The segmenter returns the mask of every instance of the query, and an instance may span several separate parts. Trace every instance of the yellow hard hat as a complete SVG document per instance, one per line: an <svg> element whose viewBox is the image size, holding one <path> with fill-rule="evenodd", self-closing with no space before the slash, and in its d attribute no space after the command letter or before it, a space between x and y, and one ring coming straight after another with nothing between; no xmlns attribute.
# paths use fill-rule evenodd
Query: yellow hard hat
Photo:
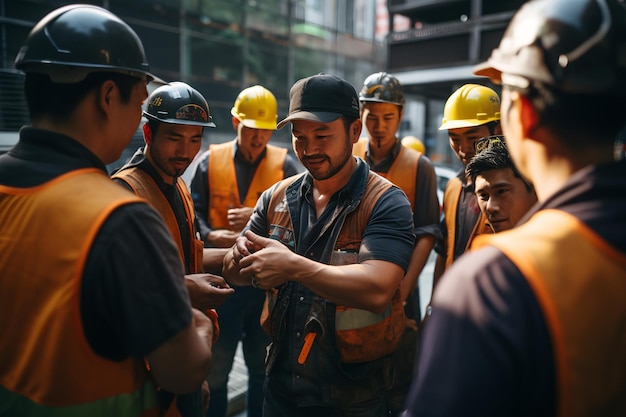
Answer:
<svg viewBox="0 0 626 417"><path fill-rule="evenodd" d="M446 130L460 128L479 126L490 122L500 120L500 101L499 97L495 91L488 87L476 84L465 84L455 91L447 100L444 109L442 124L438 130Z"/></svg>
<svg viewBox="0 0 626 417"><path fill-rule="evenodd" d="M421 153L425 153L425 147L422 141L416 137L411 135L409 135L402 138L401 142L404 146L415 150Z"/></svg>
<svg viewBox="0 0 626 417"><path fill-rule="evenodd" d="M267 89L259 85L256 85L245 89L240 92L230 113L235 117L245 126L250 128L272 130L276 130L277 122L277 102L275 96Z"/></svg>

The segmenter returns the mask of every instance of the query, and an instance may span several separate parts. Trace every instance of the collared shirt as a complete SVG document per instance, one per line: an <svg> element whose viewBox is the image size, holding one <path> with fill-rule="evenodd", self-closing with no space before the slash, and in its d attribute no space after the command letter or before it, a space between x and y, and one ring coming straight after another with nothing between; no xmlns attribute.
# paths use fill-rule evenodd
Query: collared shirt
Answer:
<svg viewBox="0 0 626 417"><path fill-rule="evenodd" d="M95 238L84 268L81 290L81 320L89 345L101 356L115 360L120 360L130 356L143 357L185 328L191 323L191 308L183 278L183 272L177 248L158 213L147 204L137 203L122 206L111 213ZM19 143L7 153L0 156L0 184L24 188L43 184L65 173L82 168L97 168L107 173L105 165L82 144L66 136L49 131L26 127L21 130ZM36 247L32 258L36 261Z"/></svg>
<svg viewBox="0 0 626 417"><path fill-rule="evenodd" d="M551 416L556 412L556 397L555 366L550 336L544 318L534 294L525 278L513 263L500 251L493 247L487 247L460 258L445 274L433 297L431 315L425 324L418 367L419 371L408 397L408 416L429 415L471 415ZM626 255L626 160L618 163L587 167L575 173L562 188L539 205L519 223L524 223L538 210L555 209L562 210L578 218L595 232L609 245ZM440 307L444 299L449 306L453 299L454 311Z"/></svg>

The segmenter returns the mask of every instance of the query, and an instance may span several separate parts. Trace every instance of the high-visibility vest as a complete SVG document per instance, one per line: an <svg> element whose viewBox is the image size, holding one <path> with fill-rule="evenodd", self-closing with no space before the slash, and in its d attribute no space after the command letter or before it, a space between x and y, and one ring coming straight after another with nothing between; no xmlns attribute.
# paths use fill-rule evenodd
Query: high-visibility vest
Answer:
<svg viewBox="0 0 626 417"><path fill-rule="evenodd" d="M83 331L80 307L82 277L91 246L102 225L117 207L143 201L113 182L104 172L93 167L70 172L39 186L28 188L15 188L0 185L0 310L0 393L0 415L95 416L138 416L159 415L156 388L142 360L130 358L120 361L106 359L93 351Z"/></svg>
<svg viewBox="0 0 626 417"><path fill-rule="evenodd" d="M416 191L416 179L419 159L422 154L420 152L402 146L399 152L387 173L377 172L377 173L390 181L404 191L411 205L412 210L415 210L414 203ZM358 142L353 147L353 155L358 156L365 161L368 139L366 138L360 138Z"/></svg>
<svg viewBox="0 0 626 417"><path fill-rule="evenodd" d="M565 417L588 416L625 416L626 410L626 254L615 249L577 218L563 211L552 209L538 212L526 223L514 229L493 235L480 236L473 242L472 250L489 245L497 247L512 261L526 278L540 306L550 334L555 367L557 398L557 415Z"/></svg>
<svg viewBox="0 0 626 417"><path fill-rule="evenodd" d="M405 327L404 309L398 288L384 312L380 314L366 310L335 305L335 321L327 329L334 329L342 362L363 362L375 360L393 352L399 343ZM374 206L382 194L392 186L390 182L370 171L368 178L366 189L356 209L347 215L337 238L333 246L334 252L341 251L354 254L352 263L357 263L361 240ZM294 233L285 194L287 187L301 176L296 176L280 183L271 197L267 212L268 234L270 238L278 238L278 234ZM270 317L281 316L271 314L277 303L278 291L269 289L266 293L266 301L261 318L261 324L271 337L277 329L277 323L272 323Z"/></svg>
<svg viewBox="0 0 626 417"><path fill-rule="evenodd" d="M179 255L183 264L185 261L184 251L181 237L181 233L176 216L170 204L154 179L144 170L137 167L131 167L117 172L111 177L124 181L133 191L136 195L146 199L160 214L163 218L168 229L179 250ZM203 272L203 249L204 245L203 241L198 239L195 232L195 212L192 198L188 189L183 180L179 177L176 182L175 186L182 200L187 220L188 229L183 231L189 235L190 249L190 260L187 266L189 273L198 273Z"/></svg>
<svg viewBox="0 0 626 417"><path fill-rule="evenodd" d="M459 203L462 191L462 183L459 178L453 177L448 181L444 195L443 208L447 230L446 245L446 261L445 265L446 269L452 264L454 260L456 235L456 225ZM473 240L479 235L486 234L494 234L489 225L486 217L482 211L481 211L464 250L467 251L471 245Z"/></svg>
<svg viewBox="0 0 626 417"><path fill-rule="evenodd" d="M209 192L209 209L208 218L212 229L230 229L227 217L229 208L254 207L262 192L284 178L284 172L283 168L287 153L287 149L271 145L266 145L266 154L259 164L257 168L242 204L238 190L236 172L232 152L232 142L210 145L208 178Z"/></svg>

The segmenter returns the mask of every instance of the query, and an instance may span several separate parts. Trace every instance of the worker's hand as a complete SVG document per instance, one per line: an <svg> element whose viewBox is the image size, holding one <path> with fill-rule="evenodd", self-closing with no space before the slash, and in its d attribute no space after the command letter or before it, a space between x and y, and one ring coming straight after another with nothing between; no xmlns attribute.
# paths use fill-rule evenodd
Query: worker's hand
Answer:
<svg viewBox="0 0 626 417"><path fill-rule="evenodd" d="M203 311L208 309L212 309L217 307L224 303L226 297L235 292L222 277L211 274L190 274L185 276L185 282L190 298L193 307Z"/></svg>
<svg viewBox="0 0 626 417"><path fill-rule="evenodd" d="M288 268L297 268L296 263L289 260L301 256L295 254L279 241L273 239L262 237L249 230L237 240L237 253L250 253L240 258L238 262L240 269L239 274L242 278L250 281L251 285L263 289L268 289L277 287L287 281L291 274Z"/></svg>
<svg viewBox="0 0 626 417"><path fill-rule="evenodd" d="M231 230L239 232L245 227L253 212L253 208L245 207L239 208L232 208L228 210L227 215L227 219L229 223Z"/></svg>
<svg viewBox="0 0 626 417"><path fill-rule="evenodd" d="M240 235L239 231L235 231L223 229L218 229L212 231L208 233L207 240L212 247L217 248L227 248L232 246Z"/></svg>

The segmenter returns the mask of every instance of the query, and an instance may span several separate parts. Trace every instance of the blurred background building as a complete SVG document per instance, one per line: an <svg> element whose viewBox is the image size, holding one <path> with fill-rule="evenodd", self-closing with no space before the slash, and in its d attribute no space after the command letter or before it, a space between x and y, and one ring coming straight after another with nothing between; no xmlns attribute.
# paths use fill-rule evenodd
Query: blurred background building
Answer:
<svg viewBox="0 0 626 417"><path fill-rule="evenodd" d="M450 150L446 131L437 131L440 125L445 102L451 93L464 84L470 82L488 85L500 93L500 88L489 83L487 79L476 78L472 73L472 68L489 57L492 50L498 45L502 35L513 14L527 0L387 0L389 25L391 29L387 36L385 68L402 82L409 99L402 124L400 136L411 134L421 138L425 143L429 157L436 163L460 167L460 163Z"/></svg>
<svg viewBox="0 0 626 417"><path fill-rule="evenodd" d="M207 129L208 142L222 142L233 138L230 110L237 95L242 89L258 83L271 90L278 98L280 119L287 114L289 87L298 79L321 72L336 74L357 86L368 75L384 65L383 42L375 40L376 3L369 0L105 0L96 1L82 0L77 2L99 5L110 10L130 25L142 40L153 72L166 81L183 80L197 89L207 98L217 129ZM13 62L21 44L37 21L53 9L76 1L42 0L0 0L0 46L2 50L0 73L0 132L5 132L0 141L10 142L21 125L28 122L25 104L21 96L23 77L13 69ZM290 144L290 133L286 130L276 132L271 141ZM141 146L141 137L138 133L129 148ZM41 98L56 101L63 98Z"/></svg>
<svg viewBox="0 0 626 417"><path fill-rule="evenodd" d="M193 85L207 98L217 129L208 129L205 146L233 138L230 110L239 90L258 83L270 89L278 99L280 118L287 114L289 87L298 79L321 72L335 74L351 82L358 91L364 79L373 72L385 70L397 76L404 85L407 98L404 118L398 136L415 135L425 142L428 155L437 163L453 165L457 162L450 152L445 133L437 131L445 101L451 92L466 82L488 82L471 76L471 67L484 59L497 44L510 18L525 0L98 0L63 1L57 0L0 0L0 151L14 142L18 128L29 121L22 94L23 75L13 69L13 62L21 44L37 21L53 9L74 2L94 4L109 9L133 27L143 41L152 71L166 81L181 80ZM271 142L290 147L289 131L276 131ZM143 142L139 132L118 164ZM61 100L56 97L41 98L48 100Z"/></svg>

